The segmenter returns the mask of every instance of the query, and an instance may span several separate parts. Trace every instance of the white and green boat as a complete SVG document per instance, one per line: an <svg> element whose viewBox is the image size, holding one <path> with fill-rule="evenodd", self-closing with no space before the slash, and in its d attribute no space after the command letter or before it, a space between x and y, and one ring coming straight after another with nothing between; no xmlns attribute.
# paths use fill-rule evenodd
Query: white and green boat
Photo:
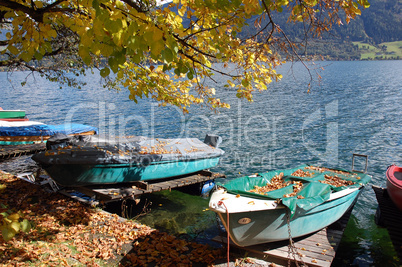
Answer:
<svg viewBox="0 0 402 267"><path fill-rule="evenodd" d="M0 109L0 120L14 120L25 119L26 113L24 110L3 110L1 107Z"/></svg>
<svg viewBox="0 0 402 267"><path fill-rule="evenodd" d="M123 142L113 141L105 141L96 136L64 137L60 138L56 137L49 139L47 143L48 150L35 155L31 158L39 163L55 182L61 185L70 187L79 186L114 184L170 178L193 173L214 167L219 163L220 158L225 152L217 147L221 141L221 137L208 135L204 142L194 138L163 139L159 138L134 137Z"/></svg>
<svg viewBox="0 0 402 267"><path fill-rule="evenodd" d="M368 174L304 165L293 169L280 170L234 179L225 184L218 185L211 195L209 208L218 214L232 241L239 246L247 246L289 239L306 235L318 231L340 219L354 204L362 190L371 178Z"/></svg>

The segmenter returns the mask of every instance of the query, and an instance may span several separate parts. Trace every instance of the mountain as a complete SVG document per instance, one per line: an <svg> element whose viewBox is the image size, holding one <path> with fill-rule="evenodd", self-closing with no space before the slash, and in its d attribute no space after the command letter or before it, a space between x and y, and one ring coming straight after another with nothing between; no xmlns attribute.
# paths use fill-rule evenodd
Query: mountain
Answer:
<svg viewBox="0 0 402 267"><path fill-rule="evenodd" d="M402 41L402 17L401 10L402 2L399 0L369 0L370 4L369 8L362 10L362 14L348 24L340 25L334 25L331 31L325 34L318 40L314 40L310 38L307 46L304 50L300 50L299 53L310 57L319 56L327 59L344 60L373 59L388 59L392 58L396 59L400 59L402 54L402 46L397 42L397 52L394 51L387 53L386 48L388 47L383 43ZM284 12L272 14L273 18L276 22L292 41L302 40L304 36L304 29L302 24L286 23L289 13ZM239 35L244 37L251 34L257 30L253 27L255 18L249 20L249 26ZM372 57L368 56L365 59L362 55L369 46L372 47ZM344 15L340 14L342 19ZM392 55L387 57L386 55Z"/></svg>

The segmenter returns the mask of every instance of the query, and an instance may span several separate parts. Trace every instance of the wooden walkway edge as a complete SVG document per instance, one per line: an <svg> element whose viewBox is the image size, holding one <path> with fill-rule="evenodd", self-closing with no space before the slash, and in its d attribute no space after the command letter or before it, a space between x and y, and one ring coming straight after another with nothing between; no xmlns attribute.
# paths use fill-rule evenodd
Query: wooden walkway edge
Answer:
<svg viewBox="0 0 402 267"><path fill-rule="evenodd" d="M226 176L219 173L215 173L207 170L203 170L196 173L180 176L168 178L161 180L153 180L146 182L142 181L120 184L100 185L73 187L59 187L48 175L40 175L36 177L33 173L24 173L16 176L26 181L46 187L50 191L57 192L87 204L96 205L100 203L100 202L105 203L127 199L137 199L141 197L141 195L160 191L167 190L188 186L193 186L200 194L204 182L212 181L211 183L217 178L223 178Z"/></svg>
<svg viewBox="0 0 402 267"><path fill-rule="evenodd" d="M102 186L87 186L67 188L62 188L59 192L67 195L71 195L70 191L77 191L89 197L106 203L107 202L117 201L128 198L133 199L139 198L141 195L165 190L169 190L181 187L197 184L218 178L223 178L226 176L219 173L215 173L204 170L197 173L193 174L160 180L145 182L136 182L128 184L100 185Z"/></svg>
<svg viewBox="0 0 402 267"><path fill-rule="evenodd" d="M386 227L394 247L399 259L402 259L402 213L395 205L389 196L386 188L384 188L373 185L372 187L375 193L377 199L378 205L376 216L376 223L380 226Z"/></svg>
<svg viewBox="0 0 402 267"><path fill-rule="evenodd" d="M335 257L335 254L343 235L344 229L345 229L353 208L353 205L338 221L327 227L315 233L302 237L293 239L295 247L295 254L289 253L288 240L257 245L246 247L238 247L231 242L230 244L231 248L241 251L247 252L249 256L259 258L269 262L285 266L288 266L289 258L292 266L296 265L295 260L299 265L304 264L308 266L324 266L329 267ZM218 236L212 239L213 241L227 244L227 236Z"/></svg>
<svg viewBox="0 0 402 267"><path fill-rule="evenodd" d="M0 159L7 159L24 155L33 154L37 153L37 152L46 150L46 146L45 143L40 143L38 144L17 145L15 146L12 145L8 146L0 146Z"/></svg>

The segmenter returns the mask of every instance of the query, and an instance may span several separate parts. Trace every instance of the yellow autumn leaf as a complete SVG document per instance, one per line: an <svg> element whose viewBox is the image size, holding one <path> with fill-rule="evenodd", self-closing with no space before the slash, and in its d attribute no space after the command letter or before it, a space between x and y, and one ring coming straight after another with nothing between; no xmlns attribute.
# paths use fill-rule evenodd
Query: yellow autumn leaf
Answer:
<svg viewBox="0 0 402 267"><path fill-rule="evenodd" d="M9 45L7 48L7 50L11 52L11 53L15 55L19 54L20 51L15 47L13 45Z"/></svg>
<svg viewBox="0 0 402 267"><path fill-rule="evenodd" d="M7 217L7 218L12 221L15 222L17 222L19 220L20 216L18 213L14 213L10 215Z"/></svg>

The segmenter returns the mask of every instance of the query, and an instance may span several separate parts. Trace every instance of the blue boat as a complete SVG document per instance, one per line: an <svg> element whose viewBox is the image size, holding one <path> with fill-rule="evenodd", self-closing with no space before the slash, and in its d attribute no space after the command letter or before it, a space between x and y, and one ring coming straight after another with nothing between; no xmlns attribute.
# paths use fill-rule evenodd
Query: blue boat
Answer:
<svg viewBox="0 0 402 267"><path fill-rule="evenodd" d="M217 165L224 151L218 148L221 137L208 135L204 142L194 138L169 139L138 137L117 141L106 141L96 136L68 137L55 137L48 140L47 145L48 150L35 155L31 158L39 163L55 182L63 186L75 186L98 185L126 183L141 181L147 181L168 178L195 173L202 170L211 168Z"/></svg>
<svg viewBox="0 0 402 267"><path fill-rule="evenodd" d="M58 125L48 125L40 122L34 121L0 121L0 145L12 145L31 144L44 142L52 136L58 134L63 134L72 136L75 135L92 135L97 134L98 130L96 127L80 124L73 123L69 123Z"/></svg>
<svg viewBox="0 0 402 267"><path fill-rule="evenodd" d="M299 237L316 232L338 220L352 207L365 186L372 179L368 174L304 165L291 169L274 171L266 173L234 179L223 185L218 185L211 195L209 208L218 214L232 241L239 246L248 246Z"/></svg>

